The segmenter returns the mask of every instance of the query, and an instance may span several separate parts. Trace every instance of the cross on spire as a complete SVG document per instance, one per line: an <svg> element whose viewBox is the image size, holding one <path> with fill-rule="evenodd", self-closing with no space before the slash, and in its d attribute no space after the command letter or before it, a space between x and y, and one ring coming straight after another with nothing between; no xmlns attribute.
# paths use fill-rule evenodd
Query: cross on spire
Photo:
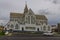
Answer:
<svg viewBox="0 0 60 40"><path fill-rule="evenodd" d="M27 4L27 1L25 1L25 4Z"/></svg>

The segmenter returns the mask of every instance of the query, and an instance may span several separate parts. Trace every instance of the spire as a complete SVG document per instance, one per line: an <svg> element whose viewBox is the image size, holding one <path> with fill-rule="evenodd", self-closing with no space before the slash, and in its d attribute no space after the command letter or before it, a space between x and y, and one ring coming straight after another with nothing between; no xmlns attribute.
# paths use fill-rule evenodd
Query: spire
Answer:
<svg viewBox="0 0 60 40"><path fill-rule="evenodd" d="M25 4L24 13L27 13L28 12L27 1L25 1Z"/></svg>

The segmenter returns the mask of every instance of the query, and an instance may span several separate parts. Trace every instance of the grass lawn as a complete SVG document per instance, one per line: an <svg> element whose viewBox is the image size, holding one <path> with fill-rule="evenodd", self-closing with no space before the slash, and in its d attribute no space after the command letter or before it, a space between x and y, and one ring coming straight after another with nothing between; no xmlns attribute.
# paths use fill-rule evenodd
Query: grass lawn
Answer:
<svg viewBox="0 0 60 40"><path fill-rule="evenodd" d="M0 36L4 36L5 35L4 32L0 32Z"/></svg>
<svg viewBox="0 0 60 40"><path fill-rule="evenodd" d="M22 31L20 32L13 32L13 34L43 34L43 32L37 31L39 32L34 32L26 31Z"/></svg>

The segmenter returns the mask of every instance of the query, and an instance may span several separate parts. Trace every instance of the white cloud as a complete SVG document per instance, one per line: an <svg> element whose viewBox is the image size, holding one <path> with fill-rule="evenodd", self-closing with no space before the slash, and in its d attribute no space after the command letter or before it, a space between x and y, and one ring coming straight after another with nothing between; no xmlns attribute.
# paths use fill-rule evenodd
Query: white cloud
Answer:
<svg viewBox="0 0 60 40"><path fill-rule="evenodd" d="M32 10L37 13L39 10L44 10L47 9L48 12L49 12L50 15L47 15L47 16L50 22L52 21L53 22L54 21L55 22L55 21L59 21L60 20L60 18L57 18L60 17L59 15L60 15L60 0L56 0L56 4L53 1L55 1L55 0L0 0L0 19L9 19L9 14L10 14L10 12L23 12L24 9L24 6L25 6L25 1L27 1L27 4L29 8L31 8ZM56 19L58 19L56 20ZM54 20L55 20L55 21Z"/></svg>
<svg viewBox="0 0 60 40"><path fill-rule="evenodd" d="M10 20L0 20L0 25L1 25L5 26L8 22Z"/></svg>

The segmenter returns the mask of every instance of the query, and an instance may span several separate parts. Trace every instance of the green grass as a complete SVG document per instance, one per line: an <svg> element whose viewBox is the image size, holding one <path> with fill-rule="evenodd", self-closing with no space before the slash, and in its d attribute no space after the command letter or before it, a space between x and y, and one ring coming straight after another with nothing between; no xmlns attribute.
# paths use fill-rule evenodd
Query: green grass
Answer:
<svg viewBox="0 0 60 40"><path fill-rule="evenodd" d="M43 32L36 32L33 34L43 34Z"/></svg>
<svg viewBox="0 0 60 40"><path fill-rule="evenodd" d="M22 32L17 32L15 33L24 34L42 34L44 33L40 31L36 32L32 31L34 32L28 31L24 31Z"/></svg>
<svg viewBox="0 0 60 40"><path fill-rule="evenodd" d="M0 31L0 36L1 36L5 35L3 31L1 33Z"/></svg>

